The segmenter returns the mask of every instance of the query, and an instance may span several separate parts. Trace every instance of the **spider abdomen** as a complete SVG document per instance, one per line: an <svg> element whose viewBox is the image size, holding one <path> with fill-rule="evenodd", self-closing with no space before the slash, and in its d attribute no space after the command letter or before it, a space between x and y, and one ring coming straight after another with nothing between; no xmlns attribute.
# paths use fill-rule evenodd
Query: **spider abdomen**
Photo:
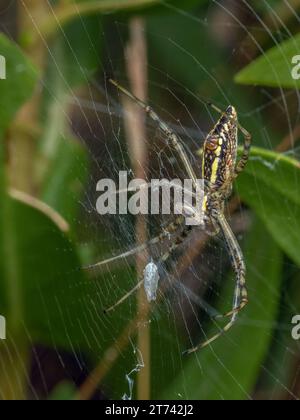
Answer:
<svg viewBox="0 0 300 420"><path fill-rule="evenodd" d="M238 128L238 122L236 110L231 105L221 117L211 132L210 132L205 140L203 150L203 164L202 166L203 178L208 189L215 191L219 189L227 189L227 184L231 184L235 168L237 156Z"/></svg>

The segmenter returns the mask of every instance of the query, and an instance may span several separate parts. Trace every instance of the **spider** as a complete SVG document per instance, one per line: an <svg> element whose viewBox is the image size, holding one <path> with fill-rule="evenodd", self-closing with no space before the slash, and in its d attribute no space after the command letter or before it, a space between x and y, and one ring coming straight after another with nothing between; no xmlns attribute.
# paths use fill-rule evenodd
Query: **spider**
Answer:
<svg viewBox="0 0 300 420"><path fill-rule="evenodd" d="M213 337L185 351L184 354L190 354L211 344L231 329L236 322L239 312L248 304L248 297L246 285L246 268L241 248L224 215L225 203L232 191L233 182L246 166L249 157L251 144L251 134L239 124L236 109L231 105L224 112L209 101L208 105L221 115L218 121L206 138L202 150L202 177L204 181L204 195L203 204L204 219L206 224L210 223L216 233L221 231L225 240L235 274L236 280L232 310L219 318L230 318L229 322ZM143 108L150 118L155 121L162 132L166 137L171 147L175 149L190 179L195 183L197 178L180 139L156 113L152 108L143 102L113 80L109 81L121 92ZM144 250L149 246L161 242L172 234L177 232L184 222L184 216L178 218L171 224L157 237L145 244L123 254L86 268L93 268L108 264L120 258L124 258ZM185 226L175 240L170 246L168 251L159 259L159 263L164 263L187 237L194 227ZM143 285L144 279L141 279L134 288L127 293L116 303L105 311L106 313L113 310L128 298ZM244 146L242 155L237 163L238 129L244 135Z"/></svg>

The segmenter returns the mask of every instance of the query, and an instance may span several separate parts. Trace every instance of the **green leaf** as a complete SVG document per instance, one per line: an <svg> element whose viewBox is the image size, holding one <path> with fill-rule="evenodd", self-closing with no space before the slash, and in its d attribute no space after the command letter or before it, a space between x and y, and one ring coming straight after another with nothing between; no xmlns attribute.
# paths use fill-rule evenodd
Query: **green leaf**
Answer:
<svg viewBox="0 0 300 420"><path fill-rule="evenodd" d="M42 188L42 200L55 209L73 226L76 221L80 208L78 203L81 197L88 176L89 164L86 151L79 143L76 139L69 139L62 137L57 138L58 143L55 149L55 155L51 161L48 171L44 176L45 181Z"/></svg>
<svg viewBox="0 0 300 420"><path fill-rule="evenodd" d="M4 57L6 70L6 80L0 80L0 89L1 93L0 98L0 200L1 204L0 209L0 232L4 232L5 220L6 207L5 198L6 191L5 170L5 151L3 137L5 132L14 116L23 103L32 95L35 84L37 80L37 73L29 61L21 51L19 47L2 34L0 34L0 54ZM0 238L0 255L3 243L2 238Z"/></svg>
<svg viewBox="0 0 300 420"><path fill-rule="evenodd" d="M300 196L299 192L300 178L300 164L297 160L281 154L263 149L253 147L251 151L251 157L244 173L240 175L237 181L238 192L244 202L248 204L257 214L261 219L278 244L282 249L294 262L300 266Z"/></svg>
<svg viewBox="0 0 300 420"><path fill-rule="evenodd" d="M75 385L69 382L62 382L53 390L49 398L49 400L56 401L68 401L73 400L76 394L76 389Z"/></svg>
<svg viewBox="0 0 300 420"><path fill-rule="evenodd" d="M2 34L0 34L0 54L4 57L6 70L6 80L0 80L0 89L1 93L0 98L0 200L1 204L0 209L0 232L3 232L4 227L5 219L6 206L4 201L6 192L5 173L5 169L4 164L6 151L4 147L3 136L11 121L23 103L32 95L37 79L37 74L33 66L21 51L19 47ZM3 244L0 238L1 246Z"/></svg>
<svg viewBox="0 0 300 420"><path fill-rule="evenodd" d="M103 0L99 1L91 0L83 0L81 1L73 2L56 8L55 13L55 18L51 17L41 24L40 29L41 33L46 37L52 36L57 30L59 28L58 21L60 25L64 25L78 18L78 16L84 17L90 15L101 14L139 9L152 6L161 3L161 0Z"/></svg>
<svg viewBox="0 0 300 420"><path fill-rule="evenodd" d="M213 78L208 70L216 67L220 59L221 51L211 37L206 28L199 24L199 21L187 18L187 15L184 19L180 14L174 13L170 13L167 15L150 16L147 22L150 60L158 60L160 72L163 71L173 79L177 80L185 88L189 88L194 91L208 89ZM197 7L197 12L201 6L204 15L207 11L206 1L199 1ZM196 15L196 7L191 5L189 12ZM151 80L154 76L158 77L157 72L152 69ZM195 40L201 39L201 49ZM213 49L215 54L210 54ZM203 89L199 87L203 83Z"/></svg>
<svg viewBox="0 0 300 420"><path fill-rule="evenodd" d="M23 103L31 96L35 85L37 81L37 72L29 61L16 44L15 44L2 34L0 34L0 53L6 60L6 80L0 80L0 88L1 92L0 99L0 135L3 135L4 130L6 129L14 116Z"/></svg>
<svg viewBox="0 0 300 420"><path fill-rule="evenodd" d="M13 286L14 280L17 276L17 268L12 265L7 257L13 252L14 245L11 235L11 211L10 204L6 198L6 181L4 161L5 157L4 143L3 140L4 133L16 113L21 106L31 95L37 79L37 74L32 65L23 54L17 45L8 40L4 35L0 35L0 53L5 57L6 67L6 80L0 80L1 91L0 100L0 199L1 203L0 210L0 258L1 262L0 271L0 275L1 281L5 281ZM17 319L15 314L12 319ZM18 295L14 298L18 301Z"/></svg>
<svg viewBox="0 0 300 420"><path fill-rule="evenodd" d="M89 167L87 152L70 131L70 121L68 117L70 113L70 101L77 97L74 88L88 84L93 74L101 67L102 33L99 29L100 25L99 19L93 16L83 17L77 17L76 21L67 24L63 32L58 34L54 40L52 53L48 56L49 61L45 79L45 92L42 116L44 131L39 143L40 158L37 163L37 171L39 180L41 184L41 198L60 212L72 224L79 208L79 203ZM85 110L78 107L75 112L85 114ZM79 101L75 100L76 105L79 105Z"/></svg>
<svg viewBox="0 0 300 420"><path fill-rule="evenodd" d="M59 31L54 42L54 57L53 52L49 57L50 64L52 68L52 75L57 79L61 78L60 85L61 89L68 94L72 95L71 89L84 83L86 84L101 66L103 37L103 31L101 21L97 16L81 16L77 14L75 19L64 27L63 31ZM49 85L50 93L53 90ZM55 81L55 86L58 84Z"/></svg>
<svg viewBox="0 0 300 420"><path fill-rule="evenodd" d="M6 243L7 249L7 259L12 277L1 278L0 287L0 312L6 316L9 334L16 332L20 335L28 336L34 342L49 344L66 349L79 350L86 349L99 352L99 344L96 339L98 333L91 328L92 320L98 318L97 303L97 282L86 279L81 269L81 265L73 245L65 232L67 225L59 215L43 203L21 193L13 192L14 199L9 199L11 212L8 222L10 226L10 240ZM95 306L90 306L93 300Z"/></svg>
<svg viewBox="0 0 300 420"><path fill-rule="evenodd" d="M235 76L235 80L237 83L251 85L257 85L287 88L300 88L300 77L297 79L293 78L292 72L297 63L292 63L293 57L300 55L300 33L290 39L271 49L257 59L252 62ZM300 68L297 73L300 74Z"/></svg>
<svg viewBox="0 0 300 420"><path fill-rule="evenodd" d="M297 388L292 386L294 382L295 366L297 362L297 356L299 352L299 342L292 337L291 330L294 326L292 320L296 314L300 314L300 272L289 260L285 267L283 281L284 286L282 291L280 313L278 317L278 327L274 335L272 345L270 346L269 353L264 365L264 369L259 380L263 395L272 394L272 400L281 400L285 397L289 396L298 400L300 396L300 392Z"/></svg>
<svg viewBox="0 0 300 420"><path fill-rule="evenodd" d="M239 323L210 347L206 348L194 355L187 357L173 382L162 394L163 399L176 399L180 398L189 399L214 400L225 399L248 399L256 384L257 376L268 349L272 335L272 325L278 311L282 258L280 250L260 222L255 222L247 239L245 250L246 263L248 270L247 279L250 303L244 311L240 314ZM228 311L232 301L233 289L233 282L226 282L218 310L222 313ZM258 329L257 324L263 320L263 325ZM209 334L215 333L214 328ZM265 263L272 260L272 264Z"/></svg>
<svg viewBox="0 0 300 420"><path fill-rule="evenodd" d="M75 102L75 113L88 118L85 114L86 110L80 107L80 102L74 89L82 85L88 85L92 76L101 66L102 40L101 20L96 16L84 16L76 14L76 19L66 24L63 30L58 32L53 42L52 52L48 57L48 67L45 79L44 111L42 114L44 131L39 143L40 158L37 164L37 171L41 186L41 198L58 211L73 225L79 210L79 203L86 180L89 168L88 153L70 131L70 100ZM88 90L89 97L94 101L92 90Z"/></svg>
<svg viewBox="0 0 300 420"><path fill-rule="evenodd" d="M4 138L5 131L21 106L32 94L37 78L37 73L31 64L18 47L0 33L0 53L4 58L6 79L0 81L0 203L0 316L6 315L8 340L0 344L0 358L5 369L0 374L0 385L1 397L5 399L25 398L24 387L28 354L28 348L27 341L17 335L11 339L14 332L18 329L18 325L21 320L16 318L20 315L21 305L17 285L19 278L19 269L10 258L14 253L14 241L11 235L13 226L12 218L12 209L10 203L7 199L5 165L6 154ZM11 302L10 308L4 308L4 302L5 298Z"/></svg>

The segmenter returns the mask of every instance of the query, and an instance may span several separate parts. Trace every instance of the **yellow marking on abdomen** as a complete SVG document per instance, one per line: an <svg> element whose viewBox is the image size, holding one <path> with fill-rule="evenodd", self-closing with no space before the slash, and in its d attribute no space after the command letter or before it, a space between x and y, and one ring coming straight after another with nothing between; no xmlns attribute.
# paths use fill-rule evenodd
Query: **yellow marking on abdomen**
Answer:
<svg viewBox="0 0 300 420"><path fill-rule="evenodd" d="M208 198L206 194L203 198L202 206L202 210L205 215L207 208L207 204Z"/></svg>
<svg viewBox="0 0 300 420"><path fill-rule="evenodd" d="M220 144L219 146L215 152L215 159L212 166L212 169L210 182L213 184L216 182L218 173L218 168L220 163L220 159L219 157L221 154L222 148Z"/></svg>
<svg viewBox="0 0 300 420"><path fill-rule="evenodd" d="M216 157L213 163L212 167L211 178L210 182L213 184L216 182L217 178L218 169L220 161L220 159Z"/></svg>

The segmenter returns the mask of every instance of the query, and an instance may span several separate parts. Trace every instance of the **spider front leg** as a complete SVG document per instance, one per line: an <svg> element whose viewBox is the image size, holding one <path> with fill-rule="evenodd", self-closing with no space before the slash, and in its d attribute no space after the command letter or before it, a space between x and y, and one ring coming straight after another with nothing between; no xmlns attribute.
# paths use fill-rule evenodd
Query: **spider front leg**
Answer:
<svg viewBox="0 0 300 420"><path fill-rule="evenodd" d="M241 249L234 235L223 214L217 213L214 217L223 233L226 243L229 252L232 260L232 264L236 275L236 284L233 303L233 309L229 313L225 314L225 317L231 316L230 322L211 338L204 342L184 352L184 354L191 354L201 349L206 347L216 341L220 337L230 330L234 325L236 323L238 314L248 303L248 293L247 293L245 277L246 273L246 269Z"/></svg>
<svg viewBox="0 0 300 420"><path fill-rule="evenodd" d="M239 128L242 133L244 137L244 142L243 153L241 158L237 164L235 170L235 177L237 177L244 169L249 159L250 152L252 140L252 136L251 135L248 131L241 126L239 124Z"/></svg>
<svg viewBox="0 0 300 420"><path fill-rule="evenodd" d="M161 120L157 113L148 105L132 94L126 89L120 85L114 80L110 79L110 83L115 86L118 90L128 97L143 109L150 118L157 123L159 128L166 136L170 146L177 152L179 158L193 183L196 188L197 185L197 177L193 168L190 162L186 152L179 137L175 133L165 122Z"/></svg>

